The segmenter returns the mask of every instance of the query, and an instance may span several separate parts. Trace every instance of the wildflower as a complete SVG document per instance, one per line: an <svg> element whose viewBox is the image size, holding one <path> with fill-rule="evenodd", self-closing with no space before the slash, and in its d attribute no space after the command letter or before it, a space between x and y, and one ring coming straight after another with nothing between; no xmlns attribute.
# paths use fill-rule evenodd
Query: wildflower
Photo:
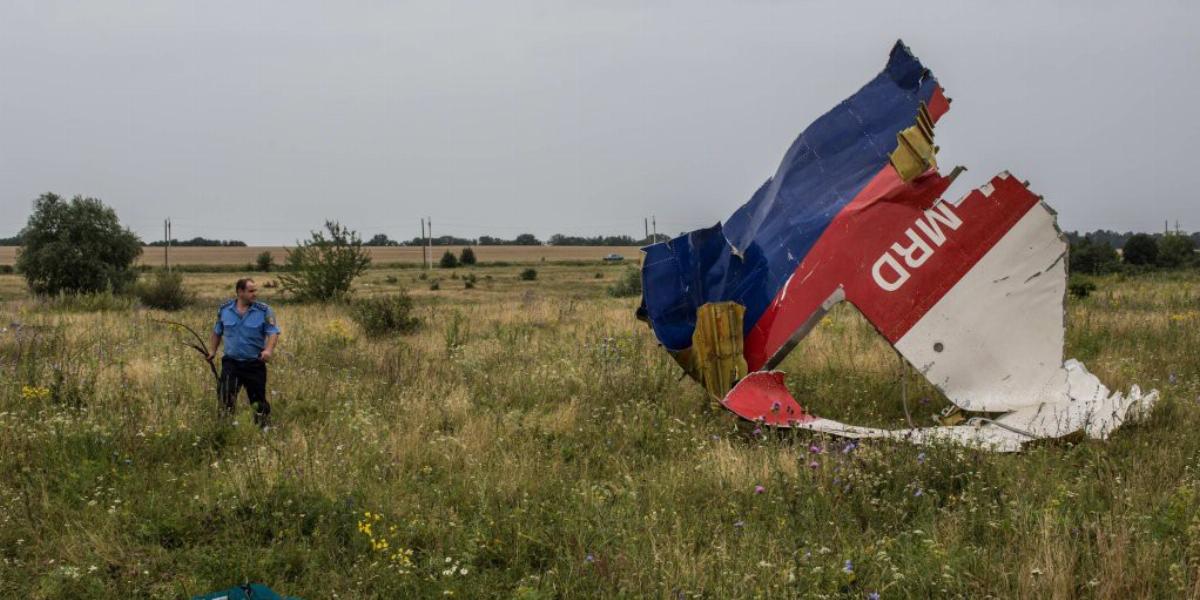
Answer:
<svg viewBox="0 0 1200 600"><path fill-rule="evenodd" d="M589 564L594 562L594 556L592 553L588 553L585 557L584 562Z"/></svg>
<svg viewBox="0 0 1200 600"><path fill-rule="evenodd" d="M849 574L854 572L853 565L852 561L850 559L846 559L842 571Z"/></svg>
<svg viewBox="0 0 1200 600"><path fill-rule="evenodd" d="M734 528L743 528L745 524L743 520L738 520L733 523Z"/></svg>
<svg viewBox="0 0 1200 600"><path fill-rule="evenodd" d="M757 436L761 436L762 434L762 430L760 427L756 427L752 432L752 435Z"/></svg>
<svg viewBox="0 0 1200 600"><path fill-rule="evenodd" d="M867 598L867 600L880 600L880 594L877 592L872 592L868 593Z"/></svg>
<svg viewBox="0 0 1200 600"><path fill-rule="evenodd" d="M822 448L819 446L814 444L809 446L809 452L815 454L819 454L822 452Z"/></svg>
<svg viewBox="0 0 1200 600"><path fill-rule="evenodd" d="M1176 374L1172 371L1169 375L1169 384L1173 385L1177 383Z"/></svg>
<svg viewBox="0 0 1200 600"><path fill-rule="evenodd" d="M917 462L922 464L925 462L926 456L924 452L920 452L917 456Z"/></svg>
<svg viewBox="0 0 1200 600"><path fill-rule="evenodd" d="M754 493L757 494L761 494L765 492L765 487L761 485L756 485L754 489Z"/></svg>
<svg viewBox="0 0 1200 600"><path fill-rule="evenodd" d="M915 497L919 497L923 495L923 491L922 489L918 487L915 491L913 495Z"/></svg>
<svg viewBox="0 0 1200 600"><path fill-rule="evenodd" d="M50 393L49 388L42 386L22 386L21 397L25 400L40 400L49 397Z"/></svg>
<svg viewBox="0 0 1200 600"><path fill-rule="evenodd" d="M809 467L813 469L817 469L820 465L819 462L818 462L814 460L809 463Z"/></svg>
<svg viewBox="0 0 1200 600"><path fill-rule="evenodd" d="M849 441L843 446L842 451L843 454L848 454L857 448L857 443L853 441Z"/></svg>

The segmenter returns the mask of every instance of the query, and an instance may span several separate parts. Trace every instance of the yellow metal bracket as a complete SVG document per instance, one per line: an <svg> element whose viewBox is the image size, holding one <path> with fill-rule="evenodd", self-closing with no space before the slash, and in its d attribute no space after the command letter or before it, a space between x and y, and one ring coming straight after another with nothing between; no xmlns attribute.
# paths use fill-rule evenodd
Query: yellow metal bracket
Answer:
<svg viewBox="0 0 1200 600"><path fill-rule="evenodd" d="M897 146L890 156L890 161L904 182L908 182L931 168L936 168L936 157L937 147L933 145L933 124L926 105L923 101L919 107L915 124L897 133Z"/></svg>
<svg viewBox="0 0 1200 600"><path fill-rule="evenodd" d="M748 369L743 353L743 324L745 307L735 302L716 302L702 305L697 312L697 320L691 347L678 355L677 360L692 377L703 384L710 394L719 399L724 397L737 381L746 376Z"/></svg>

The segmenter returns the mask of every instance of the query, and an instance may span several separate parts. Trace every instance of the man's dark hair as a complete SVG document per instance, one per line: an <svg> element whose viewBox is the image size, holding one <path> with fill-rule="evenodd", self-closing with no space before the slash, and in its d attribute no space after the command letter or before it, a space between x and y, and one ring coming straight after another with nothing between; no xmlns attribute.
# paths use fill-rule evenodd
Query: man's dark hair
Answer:
<svg viewBox="0 0 1200 600"><path fill-rule="evenodd" d="M235 291L239 292L244 291L248 282L252 282L255 281L251 278L241 278L236 281L235 287Z"/></svg>

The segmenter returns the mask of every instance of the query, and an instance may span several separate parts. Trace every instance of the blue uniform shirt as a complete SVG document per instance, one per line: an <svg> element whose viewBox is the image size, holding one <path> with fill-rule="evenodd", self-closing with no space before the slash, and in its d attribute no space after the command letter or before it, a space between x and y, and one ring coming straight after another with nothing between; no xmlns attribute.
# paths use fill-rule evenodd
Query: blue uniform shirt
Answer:
<svg viewBox="0 0 1200 600"><path fill-rule="evenodd" d="M266 336L280 334L273 310L265 303L255 302L249 307L244 315L240 315L237 310L236 300L232 299L222 305L219 309L213 332L225 339L225 356L239 360L256 360L265 347Z"/></svg>

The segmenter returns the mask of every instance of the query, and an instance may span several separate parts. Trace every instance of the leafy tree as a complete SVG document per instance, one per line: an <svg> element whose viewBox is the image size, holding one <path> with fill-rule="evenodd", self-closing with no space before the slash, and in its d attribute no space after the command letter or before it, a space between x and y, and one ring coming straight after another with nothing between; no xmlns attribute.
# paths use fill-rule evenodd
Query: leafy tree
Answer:
<svg viewBox="0 0 1200 600"><path fill-rule="evenodd" d="M265 251L256 256L256 269L263 272L270 272L275 266L274 257L269 251Z"/></svg>
<svg viewBox="0 0 1200 600"><path fill-rule="evenodd" d="M301 300L327 301L342 298L350 293L353 280L367 269L371 261L357 233L333 221L325 221L325 232L313 231L311 238L288 252L286 263L289 272L280 277L282 286Z"/></svg>
<svg viewBox="0 0 1200 600"><path fill-rule="evenodd" d="M1107 242L1097 242L1092 240L1090 236L1077 239L1070 244L1069 267L1072 272L1091 274L1100 274L1115 271L1119 266L1119 259L1116 252Z"/></svg>
<svg viewBox="0 0 1200 600"><path fill-rule="evenodd" d="M528 233L523 233L516 237L513 243L515 245L541 245L541 241L532 234Z"/></svg>
<svg viewBox="0 0 1200 600"><path fill-rule="evenodd" d="M1153 265L1157 262L1158 252L1158 246L1153 237L1147 234L1141 233L1131 236L1126 242L1123 249L1123 259L1125 263L1135 265Z"/></svg>
<svg viewBox="0 0 1200 600"><path fill-rule="evenodd" d="M1157 257L1156 264L1163 267L1171 268L1189 266L1196 262L1196 245L1192 238L1179 234L1168 234L1159 238L1157 242Z"/></svg>
<svg viewBox="0 0 1200 600"><path fill-rule="evenodd" d="M132 264L142 251L139 237L121 224L115 212L97 199L76 196L69 202L52 193L45 193L35 201L34 211L20 235L24 245L15 265L23 274L31 290L38 294L83 293L105 291L122 292L138 278Z"/></svg>
<svg viewBox="0 0 1200 600"><path fill-rule="evenodd" d="M440 260L439 265L442 268L456 268L458 265L458 260L451 250L446 250Z"/></svg>
<svg viewBox="0 0 1200 600"><path fill-rule="evenodd" d="M368 241L363 244L365 246L397 246L399 243L390 239L387 235L381 233L374 236Z"/></svg>
<svg viewBox="0 0 1200 600"><path fill-rule="evenodd" d="M475 254L472 248L468 247L464 247L458 260L461 265L475 265L477 262Z"/></svg>

